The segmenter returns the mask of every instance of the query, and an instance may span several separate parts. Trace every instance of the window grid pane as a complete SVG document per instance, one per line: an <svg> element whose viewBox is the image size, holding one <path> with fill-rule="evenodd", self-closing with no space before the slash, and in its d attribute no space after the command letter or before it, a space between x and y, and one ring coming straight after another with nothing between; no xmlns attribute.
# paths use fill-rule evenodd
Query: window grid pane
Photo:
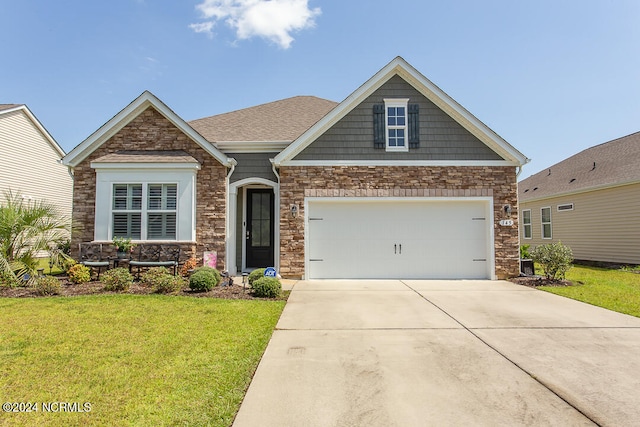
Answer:
<svg viewBox="0 0 640 427"><path fill-rule="evenodd" d="M146 189L147 199L143 206L143 184L114 184L113 188L112 221L112 231L113 237L128 237L135 240L148 239L157 239L176 240L177 236L177 184L148 184ZM144 214L146 219L146 236L142 236L142 218Z"/></svg>

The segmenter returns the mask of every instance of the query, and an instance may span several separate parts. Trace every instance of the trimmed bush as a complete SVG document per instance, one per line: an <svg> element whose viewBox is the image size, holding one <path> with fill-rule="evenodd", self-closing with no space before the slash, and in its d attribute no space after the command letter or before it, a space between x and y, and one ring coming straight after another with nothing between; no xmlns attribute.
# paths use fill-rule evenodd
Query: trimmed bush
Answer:
<svg viewBox="0 0 640 427"><path fill-rule="evenodd" d="M178 292L187 286L188 280L180 276L173 276L172 274L168 274L159 277L155 284L155 292L160 293L174 293Z"/></svg>
<svg viewBox="0 0 640 427"><path fill-rule="evenodd" d="M5 287L14 288L20 286L20 282L13 272L0 270L0 287Z"/></svg>
<svg viewBox="0 0 640 427"><path fill-rule="evenodd" d="M282 287L280 282L277 278L269 277L263 277L254 281L252 286L254 295L258 297L275 298L281 296Z"/></svg>
<svg viewBox="0 0 640 427"><path fill-rule="evenodd" d="M206 292L211 290L221 282L221 275L217 270L210 267L200 267L195 270L191 275L189 279L189 287L193 290L199 292Z"/></svg>
<svg viewBox="0 0 640 427"><path fill-rule="evenodd" d="M140 275L140 283L144 286L151 287L155 287L159 281L163 279L166 275L172 276L169 271L166 267L153 267L148 269Z"/></svg>
<svg viewBox="0 0 640 427"><path fill-rule="evenodd" d="M571 268L571 264L573 260L573 255L571 249L560 242L537 246L530 254L533 261L542 266L545 276L549 279L564 279L567 271Z"/></svg>
<svg viewBox="0 0 640 427"><path fill-rule="evenodd" d="M67 272L69 281L75 284L81 284L89 282L91 279L91 272L90 268L81 264L75 264L69 268Z"/></svg>
<svg viewBox="0 0 640 427"><path fill-rule="evenodd" d="M265 268L260 268L255 270L254 270L249 274L248 279L249 286L253 286L254 281L255 281L263 277L264 277Z"/></svg>
<svg viewBox="0 0 640 427"><path fill-rule="evenodd" d="M133 277L127 269L122 267L118 267L107 271L103 274L101 280L105 286L103 287L107 291L127 291L133 282Z"/></svg>
<svg viewBox="0 0 640 427"><path fill-rule="evenodd" d="M39 295L47 296L52 295L57 295L61 293L62 286L61 285L60 280L55 277L51 276L44 276L36 279L34 283L34 287Z"/></svg>

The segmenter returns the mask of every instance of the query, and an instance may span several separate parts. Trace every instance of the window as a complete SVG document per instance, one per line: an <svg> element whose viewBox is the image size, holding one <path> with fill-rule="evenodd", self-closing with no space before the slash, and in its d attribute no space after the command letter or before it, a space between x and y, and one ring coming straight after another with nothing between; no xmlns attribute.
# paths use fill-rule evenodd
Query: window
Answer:
<svg viewBox="0 0 640 427"><path fill-rule="evenodd" d="M551 239L552 237L551 211L551 207L541 208L541 213L542 235L542 239Z"/></svg>
<svg viewBox="0 0 640 427"><path fill-rule="evenodd" d="M566 211L573 210L574 208L574 207L573 203L558 205L556 210L558 211Z"/></svg>
<svg viewBox="0 0 640 427"><path fill-rule="evenodd" d="M527 239L531 239L532 237L532 231L531 214L531 210L523 210L523 230L524 238Z"/></svg>
<svg viewBox="0 0 640 427"><path fill-rule="evenodd" d="M387 151L408 151L407 134L407 109L408 99L385 99L386 146Z"/></svg>
<svg viewBox="0 0 640 427"><path fill-rule="evenodd" d="M112 215L113 221L112 236L129 237L135 240L176 240L177 184L150 184L142 183L140 184L113 184L113 194ZM143 193L145 197L143 202Z"/></svg>

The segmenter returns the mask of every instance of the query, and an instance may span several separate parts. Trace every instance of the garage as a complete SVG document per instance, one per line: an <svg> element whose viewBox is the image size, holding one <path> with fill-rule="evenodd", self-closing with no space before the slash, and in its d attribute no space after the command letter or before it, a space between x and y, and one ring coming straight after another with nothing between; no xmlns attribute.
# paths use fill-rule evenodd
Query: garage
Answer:
<svg viewBox="0 0 640 427"><path fill-rule="evenodd" d="M491 202L490 198L385 198L308 198L306 206L306 269L308 279L337 278L370 279L492 279L494 265L492 227Z"/></svg>

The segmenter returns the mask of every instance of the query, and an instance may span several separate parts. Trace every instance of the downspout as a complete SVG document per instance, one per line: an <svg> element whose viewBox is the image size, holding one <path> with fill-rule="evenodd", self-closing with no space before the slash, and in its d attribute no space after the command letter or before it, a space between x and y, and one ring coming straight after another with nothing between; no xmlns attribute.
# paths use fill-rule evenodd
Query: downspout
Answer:
<svg viewBox="0 0 640 427"><path fill-rule="evenodd" d="M228 173L225 178L225 205L226 209L225 216L225 270L229 269L231 255L229 249L230 241L229 237L230 233L230 220L229 209L231 201L229 195L230 183L230 179L234 171L237 164L237 160L233 158L227 158L228 162L228 165L230 169Z"/></svg>
<svg viewBox="0 0 640 427"><path fill-rule="evenodd" d="M279 273L280 269L280 207L280 176L277 170L276 164L273 158L269 160L272 165L272 170L277 179L277 184L278 192L279 193L275 194L276 200L276 206L274 212L275 217L276 215L276 225L277 223L276 232L277 230L276 239L276 246L274 249L274 266Z"/></svg>

